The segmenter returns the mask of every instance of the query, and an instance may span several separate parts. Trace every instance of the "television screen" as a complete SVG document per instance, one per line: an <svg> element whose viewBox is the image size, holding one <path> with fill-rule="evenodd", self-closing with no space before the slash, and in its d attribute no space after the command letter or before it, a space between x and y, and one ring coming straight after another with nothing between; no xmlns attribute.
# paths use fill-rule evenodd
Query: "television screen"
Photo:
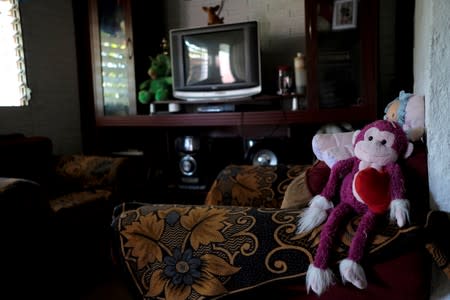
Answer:
<svg viewBox="0 0 450 300"><path fill-rule="evenodd" d="M171 50L173 85L173 93L176 98L187 100L222 100L246 97L257 94L261 91L259 42L257 24L255 20L249 22L171 30Z"/></svg>
<svg viewBox="0 0 450 300"><path fill-rule="evenodd" d="M185 67L186 81L187 85L208 84L221 84L243 82L245 77L244 52L244 39L243 32L239 30L224 31L219 38L209 33L188 36L183 40L184 53L186 62Z"/></svg>

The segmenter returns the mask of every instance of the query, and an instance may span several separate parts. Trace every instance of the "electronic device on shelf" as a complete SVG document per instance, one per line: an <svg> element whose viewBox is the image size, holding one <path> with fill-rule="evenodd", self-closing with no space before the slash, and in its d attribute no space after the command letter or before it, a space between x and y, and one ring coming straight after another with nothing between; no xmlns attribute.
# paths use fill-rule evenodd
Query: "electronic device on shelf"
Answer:
<svg viewBox="0 0 450 300"><path fill-rule="evenodd" d="M204 151L202 145L200 137L196 136L181 136L175 139L175 150L178 156L178 187L182 189L188 189L201 190L207 188L204 181L205 169L207 165L205 161L206 157L202 152Z"/></svg>
<svg viewBox="0 0 450 300"><path fill-rule="evenodd" d="M213 104L200 105L196 106L196 112L212 113L215 112L234 112L235 110L235 106L234 104L226 103L219 103L221 104L211 105Z"/></svg>
<svg viewBox="0 0 450 300"><path fill-rule="evenodd" d="M261 77L260 49L257 20L237 23L212 25L205 27L174 29L170 30L170 51L172 64L173 90L173 97L188 101L205 100L209 101L249 97L261 93Z"/></svg>

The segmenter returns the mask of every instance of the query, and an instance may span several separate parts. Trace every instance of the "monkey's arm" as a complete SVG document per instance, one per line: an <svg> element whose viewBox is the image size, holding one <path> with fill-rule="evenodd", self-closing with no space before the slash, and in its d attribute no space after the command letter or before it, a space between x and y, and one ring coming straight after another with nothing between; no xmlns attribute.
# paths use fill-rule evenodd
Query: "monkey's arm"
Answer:
<svg viewBox="0 0 450 300"><path fill-rule="evenodd" d="M314 196L310 202L309 207L302 212L298 221L297 228L297 233L302 233L311 230L324 222L328 215L328 210L334 207L331 200L335 194L337 189L340 185L340 181L349 173L352 171L354 165L358 161L356 157L353 157L336 163L331 170L329 178L325 187L319 195Z"/></svg>
<svg viewBox="0 0 450 300"><path fill-rule="evenodd" d="M396 221L399 227L403 227L409 220L409 209L410 205L408 200L406 198L405 194L404 179L403 174L399 165L397 164L390 164L386 168L390 176L390 192L391 196L390 211L390 218L392 221Z"/></svg>
<svg viewBox="0 0 450 300"><path fill-rule="evenodd" d="M337 162L332 168L326 185L320 194L323 197L329 201L333 198L336 193L337 189L340 187L340 183L343 178L352 171L353 168L358 161L357 157L353 157Z"/></svg>

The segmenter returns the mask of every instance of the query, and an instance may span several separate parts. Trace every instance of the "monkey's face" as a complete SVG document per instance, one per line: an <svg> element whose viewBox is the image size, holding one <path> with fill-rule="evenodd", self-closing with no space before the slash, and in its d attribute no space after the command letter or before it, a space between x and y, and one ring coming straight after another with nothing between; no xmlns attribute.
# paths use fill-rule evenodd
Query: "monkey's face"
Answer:
<svg viewBox="0 0 450 300"><path fill-rule="evenodd" d="M383 166L396 161L398 157L397 153L392 146L394 145L395 141L395 135L388 131L382 131L375 127L371 127L364 134L364 139L357 142L354 149L355 156L361 160Z"/></svg>

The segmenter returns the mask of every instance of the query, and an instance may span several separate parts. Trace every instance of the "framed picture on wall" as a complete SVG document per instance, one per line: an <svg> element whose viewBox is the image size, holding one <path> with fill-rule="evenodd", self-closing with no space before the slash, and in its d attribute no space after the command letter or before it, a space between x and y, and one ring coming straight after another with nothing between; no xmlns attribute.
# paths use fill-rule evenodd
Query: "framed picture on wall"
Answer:
<svg viewBox="0 0 450 300"><path fill-rule="evenodd" d="M336 0L334 3L332 29L335 30L340 30L356 28L357 24L357 0Z"/></svg>

